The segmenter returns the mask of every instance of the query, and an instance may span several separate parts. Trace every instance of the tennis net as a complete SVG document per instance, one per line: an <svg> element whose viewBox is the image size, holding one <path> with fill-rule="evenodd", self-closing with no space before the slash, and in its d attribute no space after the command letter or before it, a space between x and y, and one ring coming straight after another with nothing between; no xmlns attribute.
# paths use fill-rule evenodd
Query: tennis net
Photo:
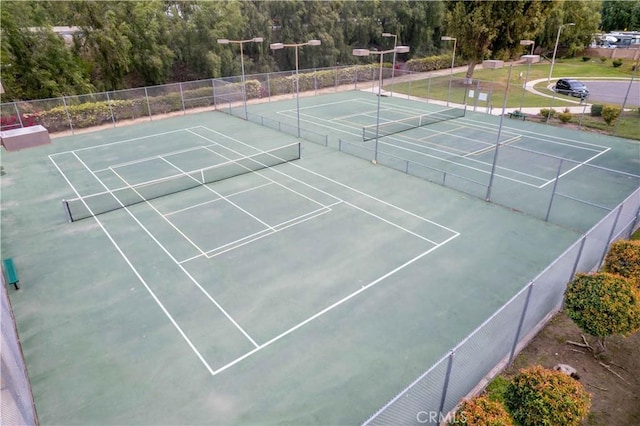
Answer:
<svg viewBox="0 0 640 426"><path fill-rule="evenodd" d="M381 137L390 135L416 128L444 121L460 118L465 116L465 109L459 108L450 108L444 110L432 113L411 117L404 119L380 123L378 127L376 124L372 125L364 126L362 133L363 141L373 140L376 136Z"/></svg>
<svg viewBox="0 0 640 426"><path fill-rule="evenodd" d="M191 189L205 184L219 181L244 174L275 166L286 162L300 159L301 144L297 142L292 144L244 157L223 162L215 165L133 185L129 185L68 200L63 200L63 204L68 220L72 222L87 218L168 195Z"/></svg>

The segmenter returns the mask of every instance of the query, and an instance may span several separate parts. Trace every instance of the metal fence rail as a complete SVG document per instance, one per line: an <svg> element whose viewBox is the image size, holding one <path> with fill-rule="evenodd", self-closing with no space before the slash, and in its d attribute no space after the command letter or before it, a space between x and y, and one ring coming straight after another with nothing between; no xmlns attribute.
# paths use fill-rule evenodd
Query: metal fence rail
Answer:
<svg viewBox="0 0 640 426"><path fill-rule="evenodd" d="M411 384L364 422L365 425L438 424L447 419L448 413L490 373L496 374L496 366L506 367L518 352L553 313L560 309L566 285L576 273L593 271L601 266L610 244L617 239L628 238L639 223L640 213L640 188L610 212L503 306Z"/></svg>
<svg viewBox="0 0 640 426"><path fill-rule="evenodd" d="M7 286L2 275L0 283L2 288L0 297L1 301L0 320L1 333L0 360L0 425L38 425L38 420L24 360L15 325L12 307L7 292Z"/></svg>

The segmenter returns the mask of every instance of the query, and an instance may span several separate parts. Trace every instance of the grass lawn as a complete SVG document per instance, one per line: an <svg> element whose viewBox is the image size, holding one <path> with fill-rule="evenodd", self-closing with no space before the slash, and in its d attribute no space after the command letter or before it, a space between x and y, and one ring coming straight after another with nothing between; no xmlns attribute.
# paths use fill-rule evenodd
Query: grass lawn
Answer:
<svg viewBox="0 0 640 426"><path fill-rule="evenodd" d="M418 81L405 82L384 88L413 96L459 103L464 103L468 89L487 94L487 102L478 102L478 106L496 108L502 108L508 81L509 87L506 108L547 108L552 107L560 113L564 107L579 105L576 98L560 95L552 100L524 90L524 82L542 79L546 80L535 85L537 91L550 95L555 93L547 89L550 66L549 61L533 65L519 64L513 66L509 77L510 66L499 69L478 69L473 73L474 84L470 87L464 84L464 73L454 74L451 83L449 76L435 77ZM557 60L554 66L553 73L556 79L560 76L569 76L579 78L605 77L630 79L633 73L633 61L627 60L619 67L613 67L611 59L602 60L598 58L591 58L584 62L581 57L562 60ZM624 114L617 130L616 136L640 140L640 112L636 109ZM598 117L589 117L590 110L587 106L584 116L576 113L571 123L609 134L613 133L615 126L608 126ZM467 98L467 103L472 106L475 101Z"/></svg>

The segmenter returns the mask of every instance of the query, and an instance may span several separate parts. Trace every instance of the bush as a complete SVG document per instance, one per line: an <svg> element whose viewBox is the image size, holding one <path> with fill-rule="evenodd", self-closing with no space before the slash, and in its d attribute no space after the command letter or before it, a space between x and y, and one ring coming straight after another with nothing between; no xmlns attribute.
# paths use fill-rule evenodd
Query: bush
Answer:
<svg viewBox="0 0 640 426"><path fill-rule="evenodd" d="M515 420L523 426L554 426L559 425L570 426L579 425L589 412L590 406L590 396L578 381L563 373L538 366L534 366L521 370L513 379L509 385L505 394L507 408Z"/></svg>
<svg viewBox="0 0 640 426"><path fill-rule="evenodd" d="M440 55L436 56L432 56L424 58L417 59L413 59L409 60L406 64L408 70L415 72L423 72L436 70L443 69L451 67L451 55ZM460 58L456 58L455 62L456 66L462 64Z"/></svg>
<svg viewBox="0 0 640 426"><path fill-rule="evenodd" d="M619 117L620 113L620 108L615 107L610 105L607 105L603 107L602 114L603 119L607 125L611 126L617 119Z"/></svg>
<svg viewBox="0 0 640 426"><path fill-rule="evenodd" d="M604 106L601 104L592 104L591 108L591 112L590 115L595 117L599 117L602 116L602 111Z"/></svg>
<svg viewBox="0 0 640 426"><path fill-rule="evenodd" d="M600 59L602 63L606 62L608 58L604 56L601 56Z"/></svg>
<svg viewBox="0 0 640 426"><path fill-rule="evenodd" d="M584 56L582 58L583 63L584 62L586 62L590 60L590 57Z"/></svg>
<svg viewBox="0 0 640 426"><path fill-rule="evenodd" d="M568 108L564 108L566 109L561 113L558 114L558 118L564 123L568 123L572 118L573 117L571 112L570 112Z"/></svg>
<svg viewBox="0 0 640 426"><path fill-rule="evenodd" d="M545 118L552 118L555 116L556 112L553 108L544 108L540 110L540 115Z"/></svg>
<svg viewBox="0 0 640 426"><path fill-rule="evenodd" d="M485 397L478 397L464 401L456 412L453 421L449 422L452 425L496 426L513 426L514 422L510 415L502 403L498 402L492 401Z"/></svg>
<svg viewBox="0 0 640 426"><path fill-rule="evenodd" d="M629 279L635 284L636 288L640 289L640 240L620 240L612 244L606 257L603 269L606 272L620 275Z"/></svg>
<svg viewBox="0 0 640 426"><path fill-rule="evenodd" d="M568 315L582 330L591 335L602 338L615 334L628 335L640 329L640 290L629 280L621 276L605 272L600 272L592 275L578 274L568 286L564 296L565 309Z"/></svg>
<svg viewBox="0 0 640 426"><path fill-rule="evenodd" d="M623 60L618 58L612 61L612 66L615 67L619 67L623 64Z"/></svg>

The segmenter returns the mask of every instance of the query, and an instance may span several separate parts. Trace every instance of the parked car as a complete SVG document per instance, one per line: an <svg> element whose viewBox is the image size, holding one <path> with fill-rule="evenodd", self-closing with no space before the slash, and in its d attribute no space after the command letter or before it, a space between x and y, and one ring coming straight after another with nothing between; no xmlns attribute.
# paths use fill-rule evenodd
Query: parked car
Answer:
<svg viewBox="0 0 640 426"><path fill-rule="evenodd" d="M589 91L585 84L577 80L569 79L559 79L553 89L556 93L569 95L583 99L587 98L589 95Z"/></svg>

